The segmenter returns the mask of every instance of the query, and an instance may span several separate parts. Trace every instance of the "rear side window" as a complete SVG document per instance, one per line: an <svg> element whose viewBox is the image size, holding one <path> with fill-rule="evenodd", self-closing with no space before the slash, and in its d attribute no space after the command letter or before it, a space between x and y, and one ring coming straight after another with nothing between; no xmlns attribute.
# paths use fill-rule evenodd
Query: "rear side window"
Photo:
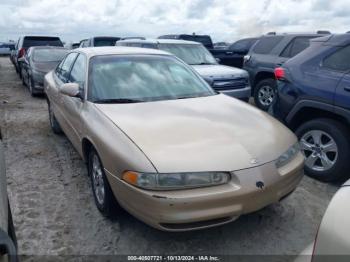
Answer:
<svg viewBox="0 0 350 262"><path fill-rule="evenodd" d="M333 70L338 71L342 71L342 72L350 70L350 62L349 64L350 58L350 46L348 46L338 50L323 60L323 67Z"/></svg>
<svg viewBox="0 0 350 262"><path fill-rule="evenodd" d="M286 57L288 58L293 57L301 52L310 46L310 39L315 38L316 37L296 37L290 42L281 54L282 57Z"/></svg>
<svg viewBox="0 0 350 262"><path fill-rule="evenodd" d="M25 37L23 43L23 47L26 48L33 46L58 46L63 47L63 45L61 41L58 37Z"/></svg>
<svg viewBox="0 0 350 262"><path fill-rule="evenodd" d="M283 38L283 36L274 36L272 37L262 37L255 46L253 50L254 53L261 54L266 54L270 53L273 49Z"/></svg>

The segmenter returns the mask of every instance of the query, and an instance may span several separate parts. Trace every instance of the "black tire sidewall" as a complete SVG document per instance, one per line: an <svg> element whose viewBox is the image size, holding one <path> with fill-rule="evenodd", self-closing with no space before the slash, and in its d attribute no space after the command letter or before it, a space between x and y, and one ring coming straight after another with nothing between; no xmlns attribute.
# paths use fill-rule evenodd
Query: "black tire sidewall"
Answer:
<svg viewBox="0 0 350 262"><path fill-rule="evenodd" d="M321 118L306 122L299 127L295 132L299 140L307 132L313 130L320 130L330 135L334 140L337 145L338 149L338 158L334 166L330 169L326 171L316 171L309 168L305 165L305 170L306 174L321 181L328 182L332 182L337 181L346 177L347 175L347 171L350 166L349 162L347 158L350 154L350 145L349 140L347 136L348 132L347 128L339 122L331 119Z"/></svg>
<svg viewBox="0 0 350 262"><path fill-rule="evenodd" d="M52 111L51 105L48 101L48 109L50 126L52 130L55 134L61 134L62 132L62 130L56 118L55 117L54 113ZM52 117L51 115L52 113Z"/></svg>
<svg viewBox="0 0 350 262"><path fill-rule="evenodd" d="M109 182L105 174L103 164L97 152L94 148L91 148L89 155L88 162L88 174L90 178L91 186L93 195L95 202L96 205L99 211L104 215L108 217L110 217L115 206L115 201L114 196L110 187ZM102 171L103 176L104 188L105 192L103 204L101 205L98 201L95 192L93 177L92 172L92 160L94 156L95 155L96 155L100 163Z"/></svg>
<svg viewBox="0 0 350 262"><path fill-rule="evenodd" d="M264 86L271 86L275 91L275 93L277 89L277 85L275 80L271 78L267 79L266 79L259 81L254 89L254 101L257 107L262 110L266 111L269 109L270 105L268 106L262 105L259 100L259 90ZM272 101L271 106L273 103ZM276 100L276 95L275 98Z"/></svg>

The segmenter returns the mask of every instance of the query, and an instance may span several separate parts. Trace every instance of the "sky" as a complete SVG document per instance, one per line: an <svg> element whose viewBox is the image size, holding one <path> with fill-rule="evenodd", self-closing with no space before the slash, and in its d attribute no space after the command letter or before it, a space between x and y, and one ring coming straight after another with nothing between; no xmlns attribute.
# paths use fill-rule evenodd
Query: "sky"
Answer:
<svg viewBox="0 0 350 262"><path fill-rule="evenodd" d="M328 30L332 32L339 33L350 31L350 7L349 0L210 0L92 0L0 0L0 40L5 41L10 39L17 40L20 35L51 35L60 36L65 42L78 42L82 39L93 36L134 36L157 37L162 34L185 33L207 34L211 35L214 41L223 41L232 42L241 38L260 35L271 31L282 32L314 32L318 30Z"/></svg>

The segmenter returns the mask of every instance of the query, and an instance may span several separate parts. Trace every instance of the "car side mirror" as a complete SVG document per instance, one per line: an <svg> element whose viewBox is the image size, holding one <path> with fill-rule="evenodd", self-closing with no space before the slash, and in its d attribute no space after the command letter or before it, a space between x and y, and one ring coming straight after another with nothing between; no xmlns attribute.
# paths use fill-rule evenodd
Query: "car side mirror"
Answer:
<svg viewBox="0 0 350 262"><path fill-rule="evenodd" d="M80 87L78 83L66 83L62 85L61 84L59 91L63 94L72 97L80 97Z"/></svg>

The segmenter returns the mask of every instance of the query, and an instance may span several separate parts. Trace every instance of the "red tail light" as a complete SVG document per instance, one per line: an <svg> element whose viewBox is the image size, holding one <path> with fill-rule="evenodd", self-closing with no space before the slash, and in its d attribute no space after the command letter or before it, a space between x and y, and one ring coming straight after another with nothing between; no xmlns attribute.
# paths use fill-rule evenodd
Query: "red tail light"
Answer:
<svg viewBox="0 0 350 262"><path fill-rule="evenodd" d="M285 79L285 70L283 68L279 67L274 70L276 80L281 80Z"/></svg>
<svg viewBox="0 0 350 262"><path fill-rule="evenodd" d="M25 49L23 48L22 47L19 51L18 58L20 58L24 56L25 54Z"/></svg>

